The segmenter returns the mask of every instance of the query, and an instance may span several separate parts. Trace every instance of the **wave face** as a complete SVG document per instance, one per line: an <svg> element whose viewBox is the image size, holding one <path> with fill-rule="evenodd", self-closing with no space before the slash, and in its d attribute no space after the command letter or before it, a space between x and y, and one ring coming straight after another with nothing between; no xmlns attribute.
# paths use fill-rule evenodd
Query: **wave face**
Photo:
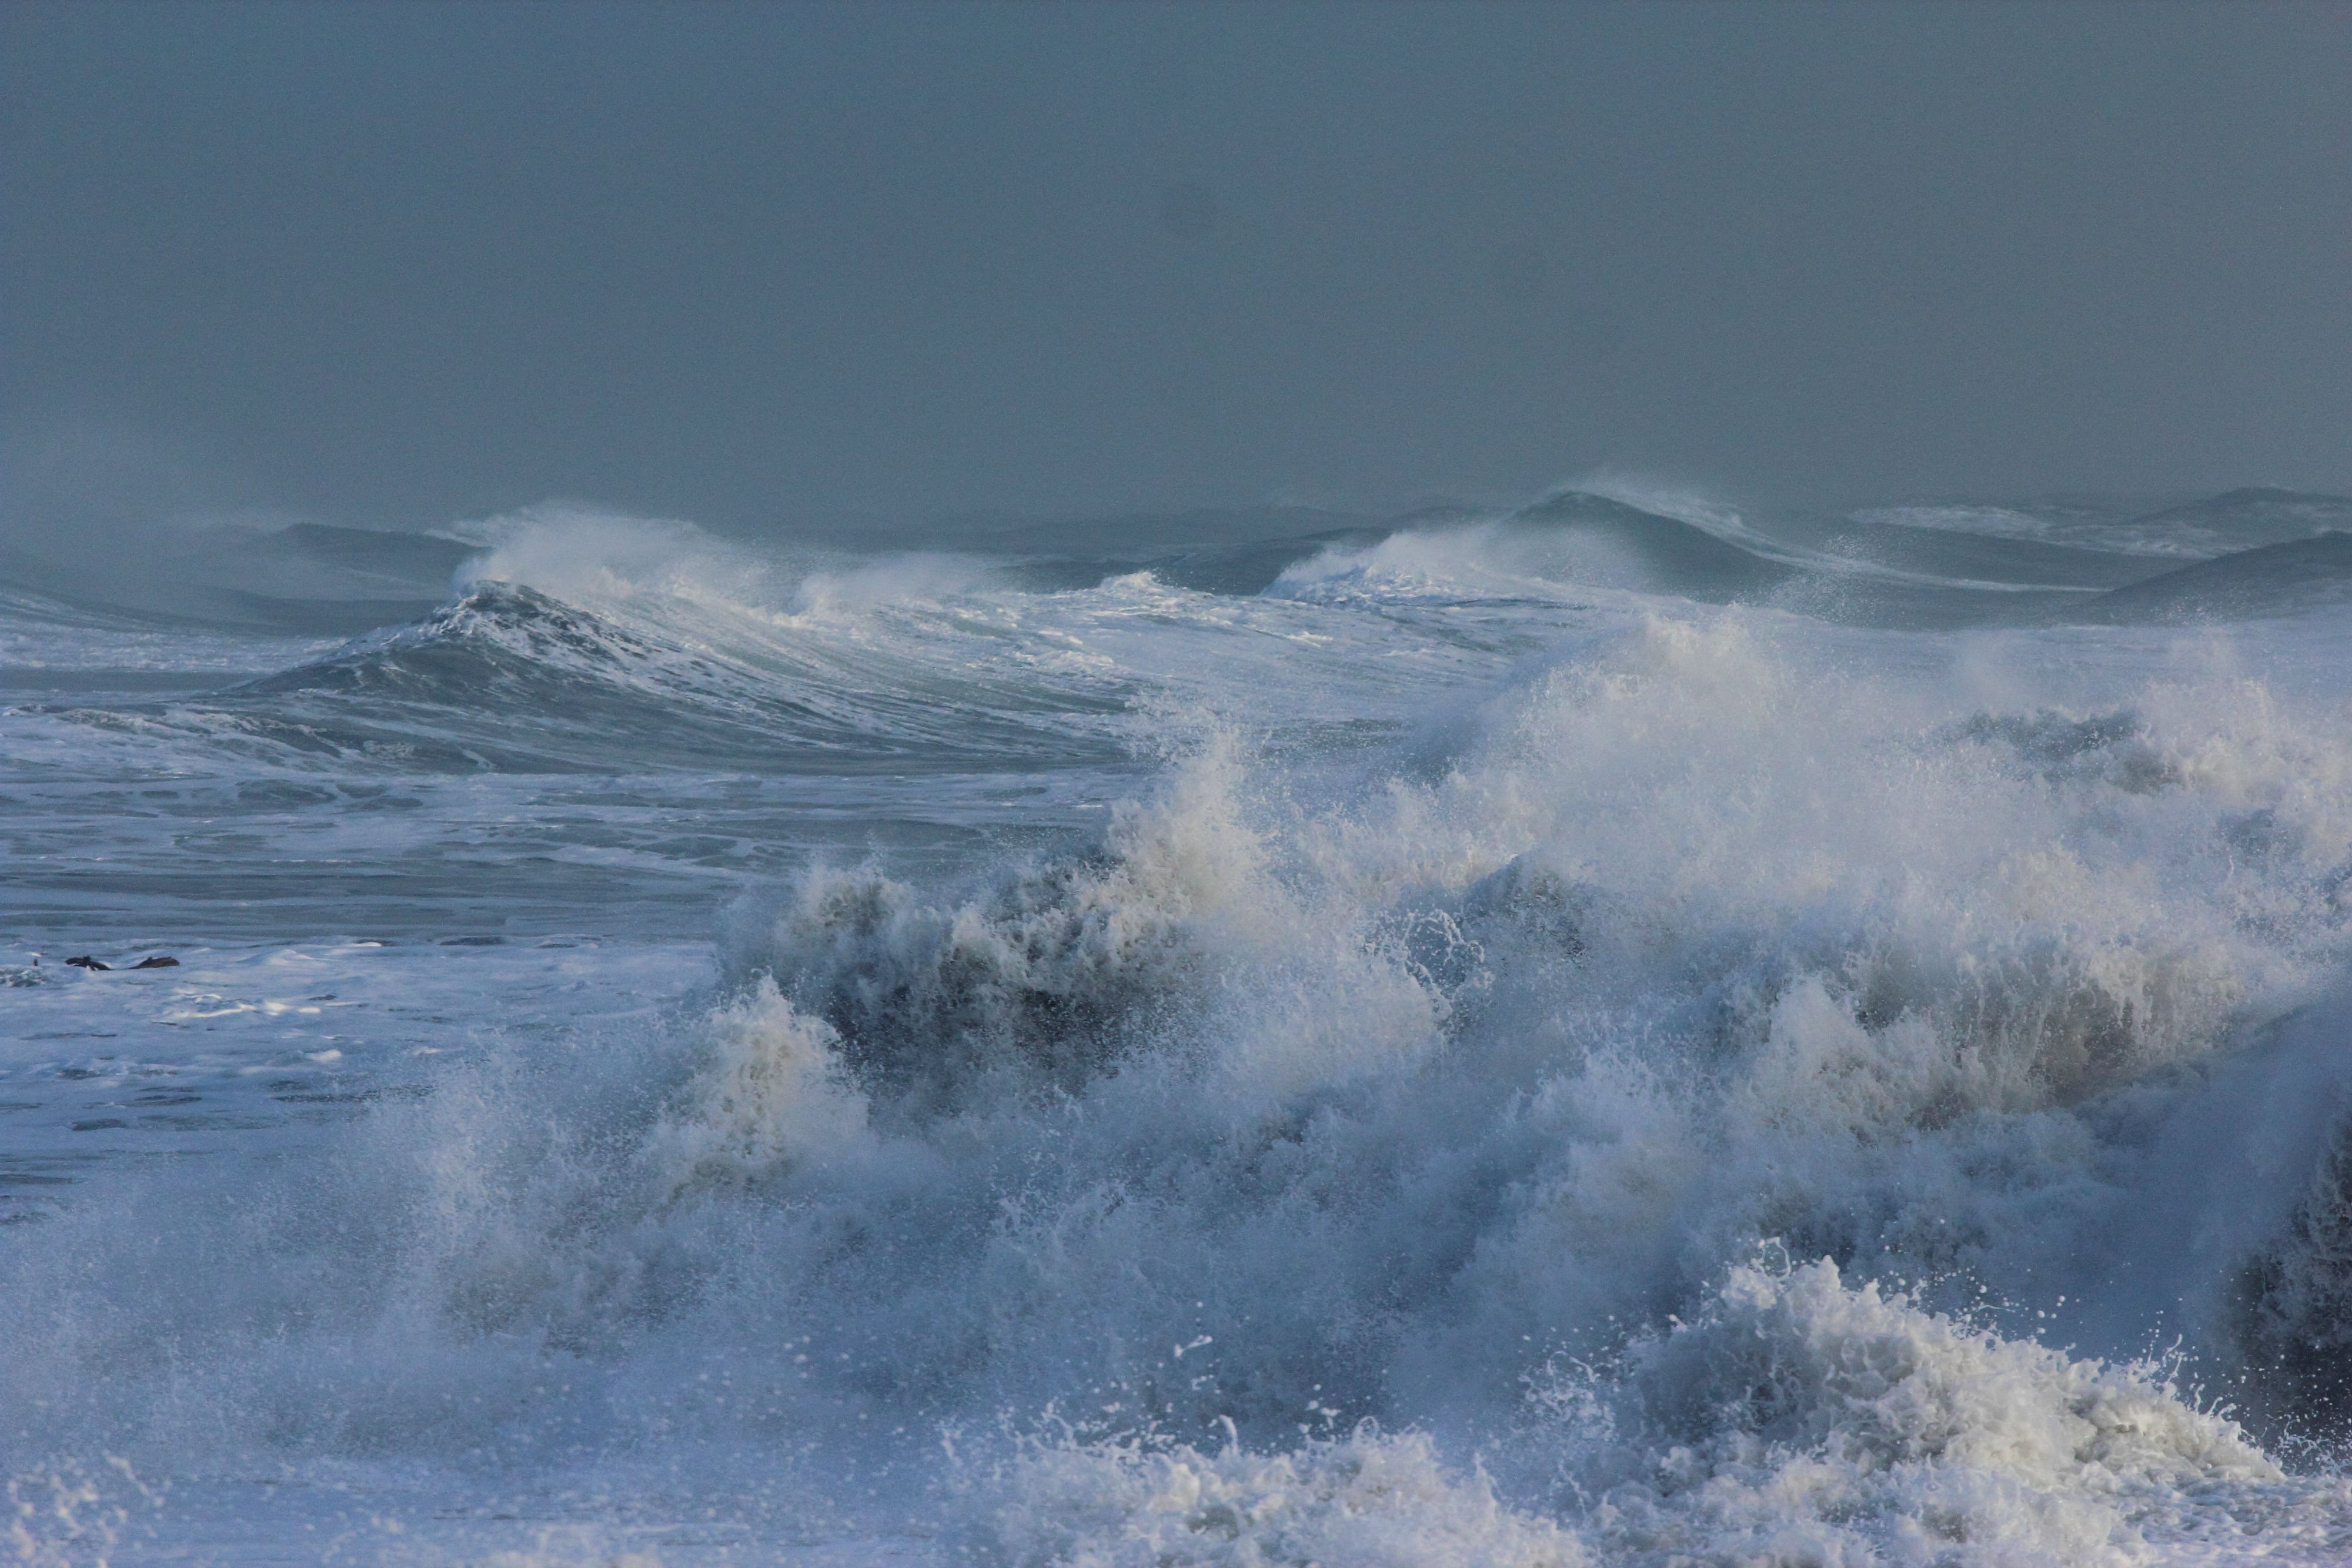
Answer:
<svg viewBox="0 0 2352 1568"><path fill-rule="evenodd" d="M2250 548L2110 591L2074 612L2084 619L2118 622L2185 623L2237 621L2314 612L2340 612L2352 598L2352 532L2326 531L2308 538Z"/></svg>
<svg viewBox="0 0 2352 1568"><path fill-rule="evenodd" d="M867 671L754 624L748 635L645 623L569 605L525 586L491 581L417 625L339 649L326 657L228 689L218 708L285 727L292 715L318 716L304 733L354 751L400 729L438 744L406 747L410 763L517 770L659 761L806 769L920 766L933 751L967 764L974 752L1041 742L1023 728L1024 716L1045 728L1054 717L1113 711L1109 696L1041 682L992 715L982 706L988 695L917 669ZM860 674L905 677L873 690L858 690Z"/></svg>
<svg viewBox="0 0 2352 1568"><path fill-rule="evenodd" d="M2327 530L2192 559L2144 549L2146 508L2005 509L2064 538L1894 515L1757 517L1616 485L1391 521L1291 513L937 531L919 551L757 550L679 525L553 513L467 529L439 604L352 639L18 589L0 603L1 758L18 906L0 961L0 1456L20 1559L250 1563L320 1538L358 1561L1460 1564L2332 1563L2352 1548L2352 675ZM451 551L360 540L361 570L422 570Z"/></svg>
<svg viewBox="0 0 2352 1568"><path fill-rule="evenodd" d="M2272 487L2248 487L2153 508L2128 503L2082 498L2025 506L1986 504L1910 505L1864 509L1854 520L1876 526L1992 541L1999 547L2034 544L2177 563L2205 559L2352 528L2352 497L2297 492Z"/></svg>

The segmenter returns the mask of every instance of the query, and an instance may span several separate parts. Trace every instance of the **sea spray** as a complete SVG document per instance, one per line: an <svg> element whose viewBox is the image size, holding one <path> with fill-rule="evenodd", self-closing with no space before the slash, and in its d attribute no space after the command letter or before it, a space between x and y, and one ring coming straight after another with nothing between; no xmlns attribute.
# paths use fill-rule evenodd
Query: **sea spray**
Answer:
<svg viewBox="0 0 2352 1568"><path fill-rule="evenodd" d="M1823 550L1775 549L1770 590L1727 607L1610 578L1546 535L1602 518L1628 549L1681 538L1660 517L1742 549L1742 529L1625 501L1330 544L1261 598L1205 591L1119 562L1077 587L922 562L733 564L656 528L566 577L563 520L439 612L219 693L37 705L5 714L28 877L146 944L173 898L354 939L177 943L185 969L16 986L5 1113L43 1130L8 1166L0 1392L8 1475L89 1475L107 1452L173 1479L165 1516L226 1521L265 1479L269 1520L322 1521L397 1559L383 1519L433 1536L412 1553L829 1551L1023 1562L2118 1562L2341 1555L2349 1510L2333 1481L2352 744L2329 628L1918 632L1794 611L1780 574L1842 571ZM733 899L719 950L653 942ZM1992 591L1909 585L1959 617ZM118 857L67 874L95 835Z"/></svg>

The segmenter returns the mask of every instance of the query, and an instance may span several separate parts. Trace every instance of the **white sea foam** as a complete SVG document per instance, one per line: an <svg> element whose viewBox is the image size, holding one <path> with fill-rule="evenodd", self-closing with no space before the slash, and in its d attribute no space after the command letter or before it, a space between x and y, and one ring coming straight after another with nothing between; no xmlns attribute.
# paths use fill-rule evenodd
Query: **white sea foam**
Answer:
<svg viewBox="0 0 2352 1568"><path fill-rule="evenodd" d="M1633 1341L1603 1375L1580 1363L1552 1366L1535 1378L1527 1423L1508 1443L1512 1469L1552 1468L1567 1522L1502 1501L1483 1466L1449 1467L1425 1437L1360 1430L1276 1451L1073 1437L1022 1444L1015 1458L969 1486L991 1555L1020 1563L1720 1564L2081 1564L2229 1560L2248 1522L2312 1517L2319 1528L2280 1531L2267 1544L2283 1560L2315 1561L2352 1535L2341 1483L2290 1480L2229 1420L2189 1405L2155 1366L2110 1367L1991 1334L1865 1285L1849 1286L1829 1261L1790 1267L1735 1266L1693 1320Z"/></svg>
<svg viewBox="0 0 2352 1568"><path fill-rule="evenodd" d="M1989 1333L1864 1284L1852 1287L1826 1260L1792 1269L1737 1265L1696 1317L1627 1346L1613 1380L1581 1367L1537 1391L1569 1434L1562 1476L1591 1506L1592 1538L1608 1562L2074 1563L2165 1561L2184 1545L2225 1544L2239 1528L2231 1510L2250 1499L2320 1500L2320 1513L2345 1505L2340 1487L2292 1483L2226 1418L2196 1409L2151 1366L2112 1367Z"/></svg>
<svg viewBox="0 0 2352 1568"><path fill-rule="evenodd" d="M1232 1443L1221 1448L1105 1442L1033 1445L978 1490L987 1499L975 1543L987 1558L1019 1564L1070 1564L1074 1568L1265 1568L1345 1563L1371 1568L1580 1568L1591 1560L1575 1537L1549 1520L1515 1511L1501 1502L1483 1473L1453 1474L1423 1436L1386 1437L1367 1429L1346 1438L1308 1442L1284 1453L1253 1454Z"/></svg>
<svg viewBox="0 0 2352 1568"><path fill-rule="evenodd" d="M439 1510L520 1508L533 1531L466 1551L692 1558L693 1541L619 1531L638 1509L734 1521L748 1552L1066 1563L2091 1563L2341 1555L2352 1503L2326 1475L2342 1257L2352 720L2333 681L2274 679L2223 633L1876 632L1511 573L1428 534L1321 557L1262 600L1201 593L1134 571L1046 593L939 558L796 574L689 536L539 517L504 537L480 570L553 599L488 590L449 623L355 648L234 714L309 725L375 714L374 659L422 650L412 725L618 728L655 711L819 712L880 758L934 730L961 737L933 781L789 773L793 825L827 814L920 838L920 856L850 836L739 905L710 990L655 1019L617 962L570 957L574 1023L514 1025L523 956L402 1013L403 1048L463 1043L404 1077L353 1040L287 1040L283 1093L368 1066L367 1100L216 1186L121 1170L0 1248L7 1473L93 1477L77 1519L121 1506L91 1457L179 1469L192 1496L289 1475L425 1529ZM439 826L383 834L394 859L482 859L514 885L467 895L520 922L533 883L596 855L693 864L726 793L649 727L634 818L596 806L581 775L462 777L409 798ZM20 725L26 799L62 800L72 727L214 769L202 807L249 786L278 833L361 856L368 836L300 813L356 814L357 744L276 772L226 751L181 706ZM348 980L204 987L223 1001L137 1027L327 1030L299 1009ZM109 1077L81 1137L143 1138L136 1064ZM1070 736L1181 722L1106 764ZM121 979L81 975L27 992L50 1018ZM89 800L120 812L127 762L89 749ZM26 1043L21 1082L99 1063ZM1036 740L981 753L972 737L1024 713ZM508 706L464 715L481 670ZM591 707L606 685L651 706Z"/></svg>
<svg viewBox="0 0 2352 1568"><path fill-rule="evenodd" d="M484 581L513 582L569 601L623 597L637 592L690 592L698 582L713 578L755 579L763 573L762 560L683 520L641 517L579 506L551 505L454 527L449 534L482 550L459 568L455 585L461 589Z"/></svg>

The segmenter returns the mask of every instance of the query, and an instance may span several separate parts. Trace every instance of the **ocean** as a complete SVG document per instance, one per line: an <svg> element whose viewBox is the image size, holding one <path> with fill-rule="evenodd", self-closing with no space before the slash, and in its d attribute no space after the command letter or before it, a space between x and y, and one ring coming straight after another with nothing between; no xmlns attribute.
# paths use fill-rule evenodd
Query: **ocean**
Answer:
<svg viewBox="0 0 2352 1568"><path fill-rule="evenodd" d="M1759 509L1603 480L1512 507L1433 506L1400 517L1282 507L1061 522L988 517L757 544L678 522L559 507L409 535L237 517L170 527L66 564L0 563L0 1550L33 1563L1444 1565L2327 1563L2352 1551L2352 501L2278 491Z"/></svg>

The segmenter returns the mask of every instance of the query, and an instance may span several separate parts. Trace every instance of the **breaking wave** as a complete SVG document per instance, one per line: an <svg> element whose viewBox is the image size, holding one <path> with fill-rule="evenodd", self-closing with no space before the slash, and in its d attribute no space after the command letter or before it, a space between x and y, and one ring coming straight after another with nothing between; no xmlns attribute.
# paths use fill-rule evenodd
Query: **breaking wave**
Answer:
<svg viewBox="0 0 2352 1568"><path fill-rule="evenodd" d="M1766 540L1725 517L1708 517L1705 525L1580 489L1565 491L1497 517L1426 528L1403 528L1374 542L1341 541L1281 573L1268 592L1328 601L1404 592L1455 598L1489 596L1498 590L1547 595L1578 588L1637 591L1719 602L1767 594L1796 576L1797 567Z"/></svg>
<svg viewBox="0 0 2352 1568"><path fill-rule="evenodd" d="M866 770L971 764L976 758L1118 755L1119 743L1101 721L1125 710L1127 692L1099 671L1041 657L941 607L938 595L970 580L918 559L895 569L803 573L782 601L725 593L726 579L670 550L665 530L565 522L520 534L465 568L461 595L416 622L356 639L315 659L194 699L77 714L81 722L157 736L195 736L280 760L357 758L434 771L570 771L672 767ZM551 578L574 596L566 601L499 571ZM657 564L643 582L624 572Z"/></svg>
<svg viewBox="0 0 2352 1568"><path fill-rule="evenodd" d="M2352 1544L2352 1497L2336 1469L2351 1405L2352 724L2337 691L2245 674L2206 644L2032 629L1952 639L1822 625L1777 601L1808 569L1731 528L1579 494L1510 517L1329 542L1247 601L1132 572L1043 592L950 556L761 575L698 545L533 565L531 535L500 544L432 617L141 722L268 713L277 724L412 725L542 761L593 735L662 767L834 746L877 770L1114 757L1129 786L1090 832L982 835L961 861L822 856L731 911L711 986L656 1022L501 1041L357 1123L335 1158L273 1164L229 1207L159 1180L21 1228L0 1256L0 1409L44 1413L7 1448L13 1474L77 1455L202 1456L210 1477L558 1475L575 1493L713 1500L929 1560L1109 1564L2088 1563L2339 1558ZM1328 706L1377 732L1334 744Z"/></svg>

